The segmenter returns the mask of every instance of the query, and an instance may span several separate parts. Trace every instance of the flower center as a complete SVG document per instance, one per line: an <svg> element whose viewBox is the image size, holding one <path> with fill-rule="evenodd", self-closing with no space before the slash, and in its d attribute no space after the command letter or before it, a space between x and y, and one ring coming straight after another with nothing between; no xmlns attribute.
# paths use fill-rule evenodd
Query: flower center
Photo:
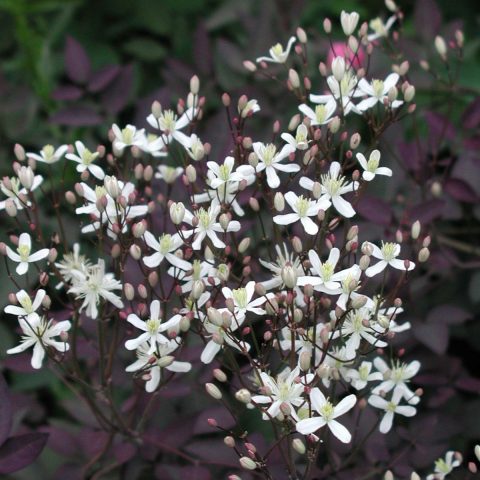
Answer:
<svg viewBox="0 0 480 480"><path fill-rule="evenodd" d="M334 272L334 266L328 261L327 261L321 265L321 274L322 278L325 282L330 280Z"/></svg>
<svg viewBox="0 0 480 480"><path fill-rule="evenodd" d="M368 365L362 365L359 369L359 378L363 381L367 381L369 373L369 369Z"/></svg>
<svg viewBox="0 0 480 480"><path fill-rule="evenodd" d="M376 79L372 81L372 86L374 93L374 95L378 98L382 97L384 92L384 83L382 80L378 80Z"/></svg>
<svg viewBox="0 0 480 480"><path fill-rule="evenodd" d="M389 261L393 260L396 256L395 251L395 247L396 247L395 243L389 242L382 244L382 248L381 250L383 257L385 261Z"/></svg>
<svg viewBox="0 0 480 480"><path fill-rule="evenodd" d="M30 254L30 247L27 245L19 245L17 249L17 251L21 258L21 261L25 262L28 261L28 258Z"/></svg>
<svg viewBox="0 0 480 480"><path fill-rule="evenodd" d="M149 334L154 335L158 333L158 330L160 326L161 322L159 319L150 319L146 321L146 327Z"/></svg>
<svg viewBox="0 0 480 480"><path fill-rule="evenodd" d="M394 413L396 411L397 405L396 403L392 402L388 402L386 406L386 411Z"/></svg>
<svg viewBox="0 0 480 480"><path fill-rule="evenodd" d="M446 463L444 459L439 459L435 461L435 468L438 473L449 474L452 470L451 466Z"/></svg>
<svg viewBox="0 0 480 480"><path fill-rule="evenodd" d="M199 221L199 226L204 230L208 230L211 225L212 221L209 212L204 209L205 208L201 208L197 211L196 216Z"/></svg>
<svg viewBox="0 0 480 480"><path fill-rule="evenodd" d="M241 309L246 309L247 305L247 293L245 288L240 288L232 290L233 298L237 306Z"/></svg>
<svg viewBox="0 0 480 480"><path fill-rule="evenodd" d="M224 181L228 181L230 174L231 170L228 165L227 165L224 164L219 167L219 178Z"/></svg>
<svg viewBox="0 0 480 480"><path fill-rule="evenodd" d="M83 164L88 165L89 165L95 160L98 155L98 152L93 153L88 149L86 148L82 154L82 158Z"/></svg>
<svg viewBox="0 0 480 480"><path fill-rule="evenodd" d="M283 53L283 48L281 44L279 43L278 43L273 46L272 47L272 52L274 57L280 57Z"/></svg>
<svg viewBox="0 0 480 480"><path fill-rule="evenodd" d="M164 255L168 253L169 253L172 248L172 238L170 234L164 234L159 238L160 248L160 253Z"/></svg>
<svg viewBox="0 0 480 480"><path fill-rule="evenodd" d="M108 195L107 194L107 191L104 186L96 186L95 189L95 193L97 200L98 200L104 196Z"/></svg>
<svg viewBox="0 0 480 480"><path fill-rule="evenodd" d="M327 113L325 105L317 105L315 109L315 112L316 120L318 123L322 123L325 121Z"/></svg>
<svg viewBox="0 0 480 480"><path fill-rule="evenodd" d="M297 212L300 218L306 217L311 202L309 198L304 198L302 194L301 196L299 196L296 202L296 206Z"/></svg>
<svg viewBox="0 0 480 480"><path fill-rule="evenodd" d="M127 128L124 128L122 131L122 136L124 143L128 145L132 144L133 140L134 133L131 129Z"/></svg>
<svg viewBox="0 0 480 480"><path fill-rule="evenodd" d="M55 150L53 146L51 145L47 145L43 147L42 151L44 155L44 159L47 161L49 161L53 160Z"/></svg>
<svg viewBox="0 0 480 480"><path fill-rule="evenodd" d="M29 296L25 296L20 299L19 300L20 304L27 314L29 314L33 313L32 302Z"/></svg>
<svg viewBox="0 0 480 480"><path fill-rule="evenodd" d="M372 173L375 173L379 165L379 158L373 157L373 159L371 155L367 163L367 170Z"/></svg>
<svg viewBox="0 0 480 480"><path fill-rule="evenodd" d="M192 276L193 280L200 280L201 278L201 265L200 261L196 259L196 260L193 261L192 271L193 270Z"/></svg>
<svg viewBox="0 0 480 480"><path fill-rule="evenodd" d="M162 114L159 119L159 124L162 130L165 131L171 132L175 131L176 125L177 115L171 110L167 110L162 113Z"/></svg>
<svg viewBox="0 0 480 480"><path fill-rule="evenodd" d="M289 385L286 383L282 381L281 380L278 384L278 396L280 400L284 401L289 399L290 389Z"/></svg>
<svg viewBox="0 0 480 480"><path fill-rule="evenodd" d="M343 175L338 178L332 177L330 173L324 175L322 175L321 180L322 185L330 196L333 197L339 195L339 192L345 182Z"/></svg>
<svg viewBox="0 0 480 480"><path fill-rule="evenodd" d="M264 147L262 154L263 152L262 159L266 166L271 166L273 162L276 153L276 149L275 145L271 144L269 144Z"/></svg>
<svg viewBox="0 0 480 480"><path fill-rule="evenodd" d="M386 36L387 31L383 22L379 17L376 18L370 21L370 28L378 35L382 36Z"/></svg>
<svg viewBox="0 0 480 480"><path fill-rule="evenodd" d="M326 422L331 421L334 413L334 406L327 400L325 404L322 407L320 412L319 412L324 418Z"/></svg>

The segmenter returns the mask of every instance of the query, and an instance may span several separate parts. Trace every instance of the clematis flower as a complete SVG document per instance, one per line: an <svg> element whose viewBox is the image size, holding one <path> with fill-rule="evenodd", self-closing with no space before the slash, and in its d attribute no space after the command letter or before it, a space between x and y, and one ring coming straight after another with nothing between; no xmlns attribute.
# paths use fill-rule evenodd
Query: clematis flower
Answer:
<svg viewBox="0 0 480 480"><path fill-rule="evenodd" d="M175 315L165 323L162 323L162 319L160 317L160 303L158 300L154 300L150 305L150 317L146 320L142 320L135 314L128 314L127 321L143 332L141 335L134 339L126 341L125 346L128 350L134 350L138 348L147 341L151 345L147 353L151 354L156 351L158 345L164 344L168 343L168 339L161 333L168 330L168 329L177 327L182 317L179 313Z"/></svg>
<svg viewBox="0 0 480 480"><path fill-rule="evenodd" d="M164 258L172 265L183 270L187 271L191 268L191 264L174 254L173 252L177 251L182 244L183 246L183 241L178 234L172 235L168 234L164 234L157 239L151 232L146 231L144 235L146 244L156 252L151 255L143 257L143 261L148 268L155 268L160 265Z"/></svg>
<svg viewBox="0 0 480 480"><path fill-rule="evenodd" d="M385 24L380 17L373 19L369 22L370 28L375 32L367 36L368 41L372 42L373 41L383 37L387 37L390 29L396 20L396 15L392 15Z"/></svg>
<svg viewBox="0 0 480 480"><path fill-rule="evenodd" d="M253 145L253 149L258 158L259 162L256 168L257 173L265 170L268 186L273 189L278 188L280 184L280 180L276 171L281 171L290 173L294 173L300 171L300 166L293 163L284 164L280 163L285 159L295 150L290 144L285 144L278 153L275 144L268 144L266 145L260 142L255 142Z"/></svg>
<svg viewBox="0 0 480 480"><path fill-rule="evenodd" d="M348 12L342 10L340 18L341 24L343 31L346 36L350 36L354 32L359 20L359 13L355 12L348 13Z"/></svg>
<svg viewBox="0 0 480 480"><path fill-rule="evenodd" d="M80 254L80 245L76 242L73 246L73 251L70 253L65 253L61 261L56 263L55 264L63 278L63 282L57 285L57 289L62 287L66 283L71 283L75 277L77 279L84 277L88 269L91 265L90 261L83 255Z"/></svg>
<svg viewBox="0 0 480 480"><path fill-rule="evenodd" d="M47 257L49 253L49 248L42 249L34 253L31 253L31 236L27 233L22 233L19 238L17 253L12 250L9 246L6 246L6 252L9 259L17 263L16 271L18 275L24 275L28 271L29 263L33 263L41 260Z"/></svg>
<svg viewBox="0 0 480 480"><path fill-rule="evenodd" d="M68 145L62 145L56 149L51 145L45 145L40 152L40 154L32 153L27 153L27 157L40 162L49 164L53 164L59 161L68 150Z"/></svg>
<svg viewBox="0 0 480 480"><path fill-rule="evenodd" d="M252 401L259 404L270 404L264 415L264 419L275 418L280 412L280 408L282 404L288 405L291 409L290 415L297 421L300 421L295 409L304 403L303 393L306 383L307 385L314 379L314 374L308 374L304 377L300 377L301 374L299 366L292 370L287 367L275 379L265 372L260 372L260 377L263 384L261 391L264 394L252 396ZM303 381L296 381L301 379Z"/></svg>
<svg viewBox="0 0 480 480"><path fill-rule="evenodd" d="M383 104L384 100L388 100L388 91L397 84L400 76L396 73L392 73L384 80L386 81L375 79L369 84L363 77L358 84L359 91L364 95L369 96L356 105L356 109L362 112L374 107L378 103ZM393 109L397 108L404 103L399 100L395 100L389 104Z"/></svg>
<svg viewBox="0 0 480 480"><path fill-rule="evenodd" d="M289 40L286 49L284 50L282 44L278 43L271 47L269 50L270 57L263 56L256 59L257 63L262 61L274 63L285 63L287 59L290 52L291 48L296 40L296 36L292 36Z"/></svg>
<svg viewBox="0 0 480 480"><path fill-rule="evenodd" d="M314 110L306 104L301 104L298 108L310 121L311 126L316 126L328 124L332 118L337 106L335 101L330 98L325 104L321 104L316 106Z"/></svg>
<svg viewBox="0 0 480 480"><path fill-rule="evenodd" d="M311 404L313 408L320 416L301 420L297 423L296 428L299 433L306 435L312 434L322 427L327 425L333 435L343 443L349 443L351 440L351 433L335 419L352 409L356 402L356 396L351 394L344 398L335 406L327 400L319 388L312 388L310 395Z"/></svg>
<svg viewBox="0 0 480 480"><path fill-rule="evenodd" d="M283 225L288 225L300 221L306 233L310 235L316 235L318 231L319 227L310 217L315 217L320 210L327 210L331 203L324 197L318 200L313 200L303 197L303 195L298 196L293 192L290 191L285 194L285 199L293 211L294 213L273 216L273 220L276 224Z"/></svg>
<svg viewBox="0 0 480 480"><path fill-rule="evenodd" d="M356 157L361 166L364 170L362 177L365 181L370 181L374 179L376 175L392 176L392 169L385 167L379 167L380 157L381 155L379 150L373 150L370 155L368 161L362 153L357 153Z"/></svg>
<svg viewBox="0 0 480 480"><path fill-rule="evenodd" d="M143 372L148 374L145 389L149 393L154 392L159 386L162 376L162 369L177 373L181 373L190 372L192 365L188 362L176 361L170 354L176 350L182 344L177 339L170 340L163 344L157 345L157 352L150 353L151 347L147 342L139 346L136 351L137 360L125 368L126 372Z"/></svg>
<svg viewBox="0 0 480 480"><path fill-rule="evenodd" d="M377 381L383 379L383 375L379 372L372 372L372 362L363 361L360 366L356 369L351 369L347 371L347 376L351 383L353 387L357 390L361 390L367 386L368 382Z"/></svg>
<svg viewBox="0 0 480 480"><path fill-rule="evenodd" d="M25 206L30 207L31 203L27 198L29 192L32 192L38 188L43 181L43 177L40 175L35 175L32 184L28 189L24 187L22 189L22 183L18 177L4 177L0 182L0 189L7 198L8 199L0 201L0 211L5 209L8 200L12 200L17 210L22 210Z"/></svg>
<svg viewBox="0 0 480 480"><path fill-rule="evenodd" d="M141 147L145 142L145 136L144 129L138 130L135 126L128 124L125 128L121 129L116 124L112 124L112 131L114 135L113 145L114 149L122 153L124 149L129 146L136 146Z"/></svg>
<svg viewBox="0 0 480 480"><path fill-rule="evenodd" d="M309 144L308 135L308 130L305 124L301 123L297 128L295 137L288 133L282 133L281 138L294 148L293 149L302 151L307 149Z"/></svg>
<svg viewBox="0 0 480 480"><path fill-rule="evenodd" d="M104 260L99 260L97 265L92 265L87 269L87 273L77 278L73 278L73 285L67 292L75 295L77 299L84 299L79 311L86 309L86 313L90 318L95 319L98 317L98 307L101 298L109 302L118 308L123 308L123 303L118 295L112 291L122 289L122 285L119 281L115 279L113 273L105 273L105 264Z"/></svg>
<svg viewBox="0 0 480 480"><path fill-rule="evenodd" d="M32 317L28 320L24 318L19 318L19 323L22 330L22 340L19 346L7 350L7 354L15 354L23 352L33 346L33 352L31 362L31 366L35 369L40 369L45 355L46 349L51 347L62 353L64 353L69 350L69 345L65 342L54 340L58 336L63 332L67 332L71 327L71 323L67 320L56 323L52 320L48 321L43 317L38 316Z"/></svg>
<svg viewBox="0 0 480 480"><path fill-rule="evenodd" d="M71 153L67 153L66 156L67 159L74 161L78 164L76 168L77 172L82 173L87 170L94 176L100 180L104 180L105 174L102 169L102 168L92 163L99 157L99 152L92 152L80 141L76 141L75 145L78 155Z"/></svg>
<svg viewBox="0 0 480 480"><path fill-rule="evenodd" d="M156 116L152 113L148 116L146 120L152 127L161 131L165 137L166 143L170 143L174 139L185 148L190 148L191 144L190 137L180 131L192 122L197 114L197 109L190 107L178 118L177 114L172 110L168 109L166 110L162 110L160 114Z"/></svg>
<svg viewBox="0 0 480 480"><path fill-rule="evenodd" d="M443 480L452 472L454 468L458 467L462 463L456 456L456 452L452 451L448 451L445 456L446 459L440 458L435 461L435 466L434 473L430 474L426 477L426 480Z"/></svg>
<svg viewBox="0 0 480 480"><path fill-rule="evenodd" d="M402 398L402 392L399 390L394 390L393 395L390 401L378 395L374 394L370 395L368 399L368 403L376 408L384 410L385 412L379 427L380 432L384 434L388 433L391 429L393 421L394 414L399 414L404 416L411 417L416 414L416 408L410 405L399 405Z"/></svg>
<svg viewBox="0 0 480 480"><path fill-rule="evenodd" d="M269 298L273 296L273 294L268 294L264 297L262 297L252 300L252 298L255 292L255 281L250 281L243 287L231 290L229 287L222 287L222 294L226 300L230 299L233 300L234 308L234 315L237 320L242 320L245 318L247 311L258 315L263 315L266 313L264 309L260 308L266 301Z"/></svg>
<svg viewBox="0 0 480 480"><path fill-rule="evenodd" d="M395 258L400 254L400 244L390 242L384 243L383 241L381 249L375 245L369 242L365 242L372 248L372 256L380 260L380 261L366 270L365 273L368 277L372 277L382 272L389 265L396 269L404 271L412 271L415 267L415 263L408 261L408 269L405 262L406 261Z"/></svg>
<svg viewBox="0 0 480 480"><path fill-rule="evenodd" d="M345 194L353 191L358 188L358 182L347 183L346 178L340 174L341 167L338 162L332 162L328 173L321 176L321 189L322 197L332 203L333 205L340 214L347 218L351 218L355 215L355 211L350 203L343 198ZM313 191L314 181L307 177L302 177L299 182L302 187L308 190Z"/></svg>
<svg viewBox="0 0 480 480"><path fill-rule="evenodd" d="M188 224L193 226L194 220L195 217L195 226L193 229L183 231L182 234L187 238L194 235L194 240L191 247L195 250L199 250L205 238L209 238L216 248L225 248L225 243L217 237L217 232L235 232L241 229L240 223L237 221L230 221L226 229L222 228L219 222L216 221L221 209L220 206L211 207L206 210L202 207L193 214L186 209L185 214L184 221Z"/></svg>
<svg viewBox="0 0 480 480"><path fill-rule="evenodd" d="M41 305L46 293L44 289L39 289L36 293L33 302L32 301L29 294L25 290L21 290L15 294L15 295L20 306L16 305L9 305L4 309L5 313L11 314L25 319L29 323L34 323L38 321L39 317L37 311Z"/></svg>

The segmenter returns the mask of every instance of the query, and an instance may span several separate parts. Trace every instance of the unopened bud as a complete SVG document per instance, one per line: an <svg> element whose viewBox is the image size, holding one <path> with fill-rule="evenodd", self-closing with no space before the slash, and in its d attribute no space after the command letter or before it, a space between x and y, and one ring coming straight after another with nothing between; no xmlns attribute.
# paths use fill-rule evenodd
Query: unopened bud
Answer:
<svg viewBox="0 0 480 480"><path fill-rule="evenodd" d="M280 192L276 192L275 196L274 197L274 207L278 212L282 212L285 208L285 202L283 194Z"/></svg>
<svg viewBox="0 0 480 480"><path fill-rule="evenodd" d="M242 403L246 404L250 403L251 399L251 395L249 391L247 389L243 388L242 388L235 393L235 398Z"/></svg>
<svg viewBox="0 0 480 480"><path fill-rule="evenodd" d="M412 101L415 95L415 88L413 85L409 85L405 90L404 95L404 99L407 103Z"/></svg>
<svg viewBox="0 0 480 480"><path fill-rule="evenodd" d="M447 52L447 46L445 40L440 36L436 36L434 42L435 48L440 56L443 60L446 60Z"/></svg>
<svg viewBox="0 0 480 480"><path fill-rule="evenodd" d="M337 82L341 82L345 74L345 69L346 67L344 58L340 56L337 56L333 61L331 66L333 75Z"/></svg>
<svg viewBox="0 0 480 480"><path fill-rule="evenodd" d="M296 270L292 265L288 264L287 264L282 268L281 273L281 277L285 285L288 289L292 289L296 287L297 281L297 274Z"/></svg>
<svg viewBox="0 0 480 480"><path fill-rule="evenodd" d="M136 244L132 244L129 250L130 254L131 255L133 259L138 260L142 257L142 252L141 248L137 245Z"/></svg>
<svg viewBox="0 0 480 480"><path fill-rule="evenodd" d="M123 288L125 297L128 301L132 301L134 299L135 293L134 287L129 283L125 283Z"/></svg>
<svg viewBox="0 0 480 480"><path fill-rule="evenodd" d="M257 468L257 464L255 461L248 457L244 456L239 459L239 464L240 462L241 467L247 470L254 470Z"/></svg>
<svg viewBox="0 0 480 480"><path fill-rule="evenodd" d="M170 206L170 217L172 221L175 225L179 225L183 221L185 214L185 208L183 204L184 203L178 202L179 203L173 202Z"/></svg>
<svg viewBox="0 0 480 480"><path fill-rule="evenodd" d="M325 18L323 22L323 26L325 33L330 34L332 29L332 25L330 19L326 18Z"/></svg>
<svg viewBox="0 0 480 480"><path fill-rule="evenodd" d="M361 137L359 133L355 133L351 136L350 141L350 148L353 150L355 150L359 145L361 141Z"/></svg>
<svg viewBox="0 0 480 480"><path fill-rule="evenodd" d="M415 240L419 237L421 229L421 225L418 219L413 224L411 228L411 238Z"/></svg>
<svg viewBox="0 0 480 480"><path fill-rule="evenodd" d="M196 168L191 164L187 166L185 170L185 174L187 178L190 183L195 183L197 178Z"/></svg>
<svg viewBox="0 0 480 480"><path fill-rule="evenodd" d="M337 133L340 127L341 123L340 117L336 116L328 123L328 127L331 132L335 134L336 133Z"/></svg>
<svg viewBox="0 0 480 480"><path fill-rule="evenodd" d="M425 262L429 259L430 255L430 252L428 248L424 247L419 251L418 256L418 260L420 263L424 263Z"/></svg>
<svg viewBox="0 0 480 480"><path fill-rule="evenodd" d="M257 70L257 66L251 61L247 60L243 62L243 65L245 69L253 73L254 72Z"/></svg>
<svg viewBox="0 0 480 480"><path fill-rule="evenodd" d="M289 69L288 76L289 81L293 89L298 89L300 86L300 79L298 74L293 68Z"/></svg>
<svg viewBox="0 0 480 480"><path fill-rule="evenodd" d="M309 370L310 369L311 361L311 352L306 350L300 354L299 363L300 369L305 372Z"/></svg>
<svg viewBox="0 0 480 480"><path fill-rule="evenodd" d="M213 398L217 400L223 399L222 398L222 394L220 390L217 386L212 383L206 383L205 388L207 393Z"/></svg>

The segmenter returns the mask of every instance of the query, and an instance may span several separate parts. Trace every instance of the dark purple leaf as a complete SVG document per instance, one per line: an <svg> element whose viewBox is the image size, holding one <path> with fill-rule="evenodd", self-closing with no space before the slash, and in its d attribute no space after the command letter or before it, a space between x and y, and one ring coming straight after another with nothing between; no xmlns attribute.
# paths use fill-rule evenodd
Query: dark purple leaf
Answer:
<svg viewBox="0 0 480 480"><path fill-rule="evenodd" d="M468 129L472 129L477 127L480 123L480 97L478 97L470 103L463 114L462 119L463 126Z"/></svg>
<svg viewBox="0 0 480 480"><path fill-rule="evenodd" d="M463 202L470 203L477 203L478 197L471 187L465 181L458 179L451 178L446 181L444 185L444 189L450 196L456 200Z"/></svg>
<svg viewBox="0 0 480 480"><path fill-rule="evenodd" d="M408 214L410 218L420 221L422 225L426 225L436 218L440 217L442 215L445 203L444 201L440 200L430 200L416 205L409 209Z"/></svg>
<svg viewBox="0 0 480 480"><path fill-rule="evenodd" d="M4 443L8 436L10 432L12 423L12 410L11 399L8 390L8 386L2 374L0 374L0 445Z"/></svg>
<svg viewBox="0 0 480 480"><path fill-rule="evenodd" d="M71 457L75 457L78 452L79 445L78 444L77 439L74 435L67 431L58 427L52 426L43 426L40 431L49 434L48 447L65 458Z"/></svg>
<svg viewBox="0 0 480 480"><path fill-rule="evenodd" d="M9 438L0 448L0 474L8 474L19 470L33 463L42 451L47 441L48 437L48 433L29 433L22 435Z"/></svg>
<svg viewBox="0 0 480 480"><path fill-rule="evenodd" d="M450 387L445 387L437 390L433 396L429 398L428 402L428 406L432 408L437 408L444 404L451 398L455 395L456 391Z"/></svg>
<svg viewBox="0 0 480 480"><path fill-rule="evenodd" d="M212 477L208 469L199 465L183 466L159 464L155 469L155 478L161 480L180 480L184 479L193 480L211 480Z"/></svg>
<svg viewBox="0 0 480 480"><path fill-rule="evenodd" d="M441 13L435 0L417 0L415 3L414 19L415 29L421 36L425 40L432 40L438 34L441 24Z"/></svg>
<svg viewBox="0 0 480 480"><path fill-rule="evenodd" d="M114 446L113 451L115 457L118 462L122 464L128 461L135 456L137 450L136 446L129 442L123 442Z"/></svg>
<svg viewBox="0 0 480 480"><path fill-rule="evenodd" d="M121 67L118 65L108 65L93 73L90 78L87 88L90 92L95 93L99 92L105 89L117 76L121 72Z"/></svg>
<svg viewBox="0 0 480 480"><path fill-rule="evenodd" d="M398 149L402 160L408 169L412 171L419 171L425 161L425 157L419 149L418 145L415 143L406 143L402 142L398 144Z"/></svg>
<svg viewBox="0 0 480 480"><path fill-rule="evenodd" d="M434 352L442 356L447 351L449 338L449 331L447 325L439 324L429 324L425 323L415 325L413 332L415 337Z"/></svg>
<svg viewBox="0 0 480 480"><path fill-rule="evenodd" d="M443 324L448 325L459 325L463 323L468 319L472 317L471 313L464 309L460 307L453 305L446 304L444 305L440 305L436 307L430 311L427 317L427 323Z"/></svg>
<svg viewBox="0 0 480 480"><path fill-rule="evenodd" d="M55 124L71 126L88 126L97 125L102 122L102 117L97 113L93 107L82 105L73 105L61 109L55 113L50 118L50 122Z"/></svg>
<svg viewBox="0 0 480 480"><path fill-rule="evenodd" d="M240 73L244 74L245 71L243 65L244 57L244 53L238 46L231 42L227 40L220 38L217 42L217 53L220 58L233 70Z"/></svg>
<svg viewBox="0 0 480 480"><path fill-rule="evenodd" d="M425 113L425 117L429 130L429 143L432 150L437 152L444 140L454 140L456 133L456 131L454 126L447 117L436 112L429 111Z"/></svg>
<svg viewBox="0 0 480 480"><path fill-rule="evenodd" d="M121 72L117 76L114 81L110 84L108 89L102 94L101 102L106 111L110 114L116 115L118 113L126 106L130 98L133 84L133 65L128 65L121 68Z"/></svg>
<svg viewBox="0 0 480 480"><path fill-rule="evenodd" d="M199 457L202 459L212 462L220 462L224 465L238 466L238 458L231 448L226 447L222 440L210 439L208 440L201 440L188 444L184 449L191 454Z"/></svg>
<svg viewBox="0 0 480 480"><path fill-rule="evenodd" d="M193 48L195 64L201 74L207 75L212 69L212 54L209 40L207 31L203 22L200 22L195 30Z"/></svg>
<svg viewBox="0 0 480 480"><path fill-rule="evenodd" d="M77 100L82 97L83 93L82 89L76 86L70 85L64 85L66 86L61 86L55 89L52 93L52 99L59 101L72 101Z"/></svg>
<svg viewBox="0 0 480 480"><path fill-rule="evenodd" d="M65 67L67 75L73 82L83 84L88 80L91 70L91 66L89 58L85 50L77 40L70 36L67 36L64 54Z"/></svg>
<svg viewBox="0 0 480 480"><path fill-rule="evenodd" d="M391 221L393 212L389 204L382 199L367 195L363 195L356 204L355 207L358 213L368 220L379 225L388 226Z"/></svg>
<svg viewBox="0 0 480 480"><path fill-rule="evenodd" d="M464 391L480 394L480 379L475 378L471 377L464 377L459 379L455 382L455 386L459 389Z"/></svg>

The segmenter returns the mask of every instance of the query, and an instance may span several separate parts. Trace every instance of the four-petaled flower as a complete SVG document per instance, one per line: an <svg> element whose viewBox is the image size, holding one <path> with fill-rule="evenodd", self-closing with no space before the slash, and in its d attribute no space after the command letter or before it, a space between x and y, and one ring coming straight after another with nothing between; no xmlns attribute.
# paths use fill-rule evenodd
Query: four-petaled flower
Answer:
<svg viewBox="0 0 480 480"><path fill-rule="evenodd" d="M380 159L381 155L379 150L373 150L370 155L368 161L362 153L357 153L356 156L357 159L364 171L361 177L366 181L370 181L374 179L376 175L392 176L392 169L385 167L379 167Z"/></svg>
<svg viewBox="0 0 480 480"><path fill-rule="evenodd" d="M256 59L256 62L260 62L262 61L274 63L285 63L287 59L290 52L292 46L296 40L296 36L292 36L289 40L286 49L284 50L282 44L278 43L271 47L269 50L270 57L263 56Z"/></svg>
<svg viewBox="0 0 480 480"><path fill-rule="evenodd" d="M16 271L18 275L24 275L28 271L29 263L33 263L41 260L45 258L49 255L49 248L42 249L34 253L31 253L31 236L27 233L22 233L19 237L17 252L15 252L8 246L6 246L6 252L9 259L17 263Z"/></svg>

